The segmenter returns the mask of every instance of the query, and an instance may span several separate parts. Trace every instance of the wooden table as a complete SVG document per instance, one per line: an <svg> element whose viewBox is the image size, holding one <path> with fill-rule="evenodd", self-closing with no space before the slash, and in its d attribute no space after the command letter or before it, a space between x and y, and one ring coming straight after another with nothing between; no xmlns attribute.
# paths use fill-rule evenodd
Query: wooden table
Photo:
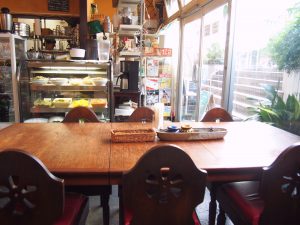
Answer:
<svg viewBox="0 0 300 225"><path fill-rule="evenodd" d="M152 123L87 123L83 124L75 123L54 123L32 124L18 123L0 130L0 151L9 148L23 149L37 157L45 164L48 169L59 177L65 179L66 185L94 185L121 184L122 173L131 169L142 155L152 147L158 144L175 144L182 148L192 159L198 168L207 169L209 181L216 182L251 179L260 177L262 167L270 165L282 151L292 144L300 141L300 137L274 127L258 122L198 123L190 123L194 127L221 127L226 128L228 132L224 139L217 140L174 142L161 141L136 143L111 143L110 133L111 129L135 129L152 127ZM210 224L214 224L215 212L216 205L214 199L214 191L211 189Z"/></svg>
<svg viewBox="0 0 300 225"><path fill-rule="evenodd" d="M158 144L174 144L182 148L193 160L198 167L208 171L208 181L223 181L247 179L254 179L258 177L262 167L270 165L283 150L292 144L300 141L300 136L294 135L288 132L260 122L235 122L213 123L204 123L199 122L195 123L189 123L194 127L221 127L226 128L228 132L224 139L216 140L175 142L159 141L143 143L115 143L111 146L110 169L110 183L119 185L122 172L126 171L133 167L139 158L150 148ZM129 127L133 129L140 127L144 127L151 126L151 124L112 123L112 129L125 129Z"/></svg>
<svg viewBox="0 0 300 225"><path fill-rule="evenodd" d="M216 208L216 189L218 182L231 181L235 181L260 178L262 167L270 165L282 151L292 144L300 141L300 137L274 127L258 122L238 122L216 123L197 123L191 123L192 127L221 127L226 128L228 132L224 139L216 140L181 142L173 142L161 141L142 143L114 143L111 147L110 170L110 184L121 184L122 172L130 170L141 156L149 149L158 144L175 144L182 148L193 160L197 167L207 170L208 174L208 181L214 182L209 184L210 188L211 201L209 207L209 225L215 224ZM111 125L113 129L126 129L129 127L133 129L150 126L148 124L141 124L137 125L125 123L119 124L115 123ZM120 220L122 225L123 218L122 211L120 211ZM120 198L120 205L122 205L122 198Z"/></svg>
<svg viewBox="0 0 300 225"><path fill-rule="evenodd" d="M91 185L104 184L120 184L122 173L131 169L143 154L152 147L158 144L173 144L177 145L187 152L198 167L208 170L208 181L222 181L246 179L253 179L257 177L262 167L270 165L281 152L290 145L300 141L300 137L274 127L258 122L198 123L190 123L194 127L221 127L226 128L228 132L224 139L218 140L175 142L160 141L136 143L110 143L110 129L135 129L152 127L152 123L87 123L83 124L75 123L54 123L34 124L18 123L5 128L0 131L0 151L7 148L18 148L27 151L42 160L49 170L65 180L67 184Z"/></svg>
<svg viewBox="0 0 300 225"><path fill-rule="evenodd" d="M83 124L75 123L45 123L41 124L35 123L18 123L10 126L0 131L0 151L7 148L15 148L22 149L32 154L40 159L45 164L48 169L59 177L65 179L66 185L94 185L109 184L109 174L110 142L110 133L111 125L107 123L96 124L88 123Z"/></svg>

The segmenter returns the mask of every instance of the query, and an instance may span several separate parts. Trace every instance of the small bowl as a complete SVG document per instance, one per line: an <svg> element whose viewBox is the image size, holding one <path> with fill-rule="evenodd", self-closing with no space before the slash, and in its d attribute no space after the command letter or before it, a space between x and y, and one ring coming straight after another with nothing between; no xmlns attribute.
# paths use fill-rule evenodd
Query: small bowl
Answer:
<svg viewBox="0 0 300 225"><path fill-rule="evenodd" d="M188 124L183 125L181 127L181 131L184 132L190 132L192 130L192 126Z"/></svg>
<svg viewBox="0 0 300 225"><path fill-rule="evenodd" d="M94 77L96 78L92 78L92 80L96 86L105 86L107 82L107 79L106 78L98 77Z"/></svg>
<svg viewBox="0 0 300 225"><path fill-rule="evenodd" d="M84 59L85 55L85 49L73 48L71 49L70 50L70 55L72 59Z"/></svg>
<svg viewBox="0 0 300 225"><path fill-rule="evenodd" d="M68 79L66 78L50 78L50 82L55 85L62 86L63 85L67 85L68 83Z"/></svg>
<svg viewBox="0 0 300 225"><path fill-rule="evenodd" d="M178 132L179 130L179 128L177 126L173 125L169 126L167 128L168 133L169 132Z"/></svg>

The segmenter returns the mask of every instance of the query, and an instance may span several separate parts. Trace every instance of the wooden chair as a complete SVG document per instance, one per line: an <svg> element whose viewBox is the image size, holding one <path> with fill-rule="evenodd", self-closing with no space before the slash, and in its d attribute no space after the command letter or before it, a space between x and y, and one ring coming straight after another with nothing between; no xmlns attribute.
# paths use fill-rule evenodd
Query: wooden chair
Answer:
<svg viewBox="0 0 300 225"><path fill-rule="evenodd" d="M64 181L51 174L40 160L20 150L14 149L8 149L0 152L0 223L4 225L65 225L84 225L88 214L88 197L78 194L64 193Z"/></svg>
<svg viewBox="0 0 300 225"><path fill-rule="evenodd" d="M233 120L232 116L224 109L219 107L215 107L206 112L206 113L202 119L201 122L215 122L218 120L221 122L232 122ZM209 223L210 225L215 224L216 212L217 207L216 200L216 189L221 185L225 183L223 182L209 182L207 186L210 192L211 202L210 200L209 209Z"/></svg>
<svg viewBox="0 0 300 225"><path fill-rule="evenodd" d="M206 112L206 113L202 119L201 122L216 122L218 119L221 122L229 122L233 121L233 119L231 115L224 109L219 107L215 107Z"/></svg>
<svg viewBox="0 0 300 225"><path fill-rule="evenodd" d="M133 168L128 172L123 174L123 193L125 225L183 225L200 224L196 214L194 211L195 207L203 201L205 189L206 177L206 171L199 170L188 155L178 147L174 145L159 145L152 148L146 153L141 158Z"/></svg>
<svg viewBox="0 0 300 225"><path fill-rule="evenodd" d="M98 119L96 114L90 109L86 107L79 106L72 109L68 112L66 116L62 122L82 122L80 121L87 122L100 122Z"/></svg>
<svg viewBox="0 0 300 225"><path fill-rule="evenodd" d="M100 196L100 206L102 206L103 212L103 224L105 225L109 225L110 210L109 203L109 199L112 192L112 186L110 185L95 185L83 186L69 185L65 187L66 191L80 193L91 196ZM86 107L76 107L69 111L65 118L62 122L64 123L75 122L79 122L81 119L85 122L100 122L97 117L95 113L93 111Z"/></svg>
<svg viewBox="0 0 300 225"><path fill-rule="evenodd" d="M262 175L260 181L249 181L229 183L220 187L217 192L217 199L220 205L220 213L218 217L218 224L225 224L225 218L224 211L235 224L252 225L293 225L300 224L300 143L296 143L288 148L283 152L279 156L269 167L263 168Z"/></svg>
<svg viewBox="0 0 300 225"><path fill-rule="evenodd" d="M127 121L130 122L152 122L154 119L154 111L151 109L147 107L140 107L136 109L135 109L133 113L130 116Z"/></svg>

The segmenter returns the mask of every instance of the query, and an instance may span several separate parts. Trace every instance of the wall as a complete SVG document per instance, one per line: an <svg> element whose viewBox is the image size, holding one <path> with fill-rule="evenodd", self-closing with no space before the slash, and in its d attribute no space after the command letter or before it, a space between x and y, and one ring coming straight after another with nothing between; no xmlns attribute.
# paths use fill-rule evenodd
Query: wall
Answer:
<svg viewBox="0 0 300 225"><path fill-rule="evenodd" d="M36 15L43 16L51 15L68 16L77 16L77 18L80 14L79 11L79 0L69 0L69 12L52 11L48 11L48 0L1 0L1 7L5 7L9 8L12 14Z"/></svg>
<svg viewBox="0 0 300 225"><path fill-rule="evenodd" d="M112 4L112 0L94 0L95 4L96 3L98 7L99 14L103 14L105 16L109 16L111 21L112 21L113 16L117 11L117 9L115 8L113 8ZM88 7L89 9L89 6Z"/></svg>

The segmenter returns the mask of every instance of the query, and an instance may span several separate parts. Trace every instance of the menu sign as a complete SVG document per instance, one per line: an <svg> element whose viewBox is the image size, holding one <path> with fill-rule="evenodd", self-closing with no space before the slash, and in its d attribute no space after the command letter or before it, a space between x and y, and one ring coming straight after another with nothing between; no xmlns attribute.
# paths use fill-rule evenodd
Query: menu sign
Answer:
<svg viewBox="0 0 300 225"><path fill-rule="evenodd" d="M65 11L65 12L69 11L69 0L48 0L48 10L51 11Z"/></svg>

